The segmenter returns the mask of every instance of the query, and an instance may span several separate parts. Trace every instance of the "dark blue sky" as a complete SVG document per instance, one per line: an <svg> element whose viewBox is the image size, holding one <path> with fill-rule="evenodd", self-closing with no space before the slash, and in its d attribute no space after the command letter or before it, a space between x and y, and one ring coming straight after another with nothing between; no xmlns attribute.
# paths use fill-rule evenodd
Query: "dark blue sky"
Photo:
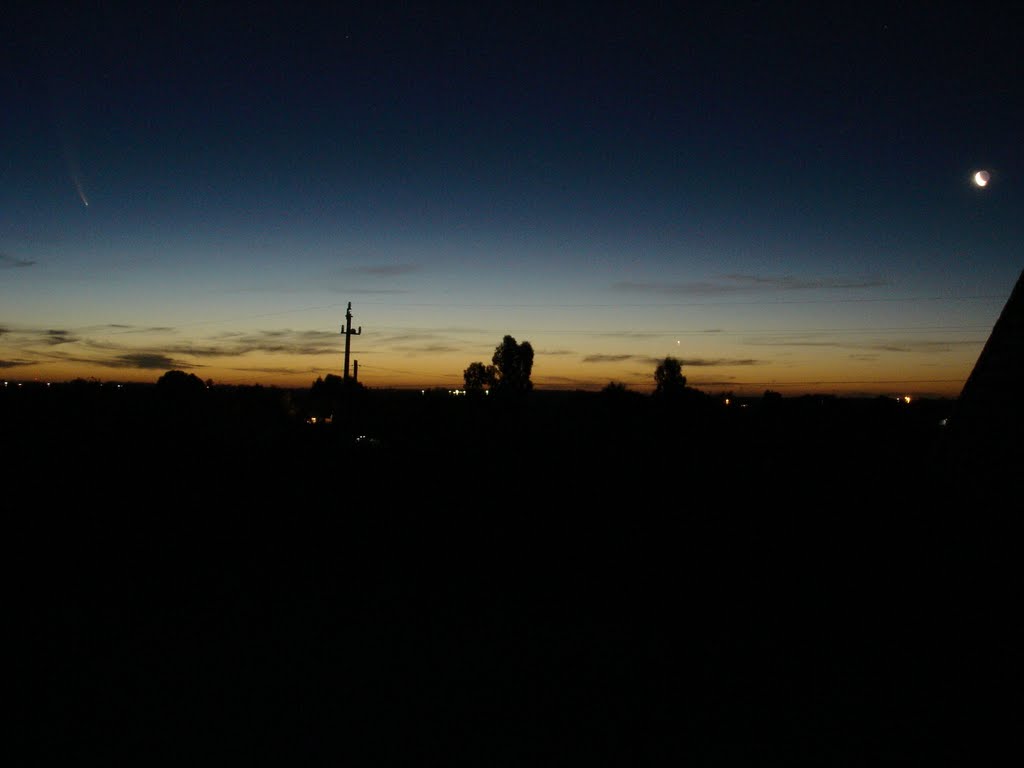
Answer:
<svg viewBox="0 0 1024 768"><path fill-rule="evenodd" d="M0 171L0 359L10 377L154 378L170 366L223 380L302 384L338 367L338 326L348 300L367 329L359 353L366 382L379 385L457 383L466 363L486 358L505 332L529 339L538 351L534 381L547 386L599 386L613 378L644 389L659 355L681 356L698 386L957 392L1022 267L1020 38L1005 14L987 5L901 7L753 3L683 9L640 4L354 7L246 4L206 6L109 4L95 6L31 4L12 13L2 32L3 162ZM983 167L993 175L987 189L974 188L969 177Z"/></svg>

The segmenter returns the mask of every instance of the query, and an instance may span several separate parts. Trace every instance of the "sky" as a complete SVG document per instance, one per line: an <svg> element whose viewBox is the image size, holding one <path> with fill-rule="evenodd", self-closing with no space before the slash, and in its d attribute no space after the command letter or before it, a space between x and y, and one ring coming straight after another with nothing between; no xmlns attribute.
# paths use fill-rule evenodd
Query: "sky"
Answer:
<svg viewBox="0 0 1024 768"><path fill-rule="evenodd" d="M360 381L371 387L459 387L469 362L488 361L506 333L534 347L533 383L537 389L599 389L612 381L649 392L658 360L677 356L691 385L708 392L957 396L1023 267L1024 106L1017 27L994 5L830 3L586 4L173 4L37 2L6 11L0 37L0 374L6 380L152 381L174 368L220 383L302 387L343 368L345 310L351 301ZM990 173L987 187L971 182L978 169Z"/></svg>

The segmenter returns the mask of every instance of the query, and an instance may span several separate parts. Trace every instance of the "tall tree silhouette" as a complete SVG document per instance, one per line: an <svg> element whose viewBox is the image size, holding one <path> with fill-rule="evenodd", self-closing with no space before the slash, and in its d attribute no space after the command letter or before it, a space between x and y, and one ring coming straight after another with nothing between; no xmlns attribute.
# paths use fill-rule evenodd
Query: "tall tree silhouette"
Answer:
<svg viewBox="0 0 1024 768"><path fill-rule="evenodd" d="M514 394L524 394L532 389L531 375L534 355L533 349L528 340L518 344L515 338L510 335L506 335L501 343L496 347L492 360L496 372L494 386L495 393Z"/></svg>
<svg viewBox="0 0 1024 768"><path fill-rule="evenodd" d="M654 375L656 386L654 394L661 397L676 397L682 395L686 389L686 378L682 373L682 362L668 355L663 361L659 362L655 370Z"/></svg>

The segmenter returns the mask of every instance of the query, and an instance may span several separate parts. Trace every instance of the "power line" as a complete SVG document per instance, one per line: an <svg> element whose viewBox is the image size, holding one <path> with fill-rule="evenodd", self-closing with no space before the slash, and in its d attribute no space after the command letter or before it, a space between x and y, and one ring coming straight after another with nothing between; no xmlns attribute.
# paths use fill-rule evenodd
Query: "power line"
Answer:
<svg viewBox="0 0 1024 768"><path fill-rule="evenodd" d="M753 382L727 381L695 381L694 383L704 386L756 386L779 387L838 385L870 385L883 384L887 385L900 384L949 383L963 383L967 377L962 378L940 379L873 380L826 380L793 382L789 381Z"/></svg>
<svg viewBox="0 0 1024 768"><path fill-rule="evenodd" d="M676 336L706 336L710 338L736 335L797 333L801 334L820 333L930 333L941 332L954 333L987 332L991 330L991 326L979 325L969 326L929 326L862 328L830 328L734 329L728 330L718 329L683 330L661 329L638 329L627 332L609 330L605 331L540 328L519 328L516 333L537 333L566 335L617 336L642 336L653 335ZM466 334L499 334L507 332L507 329L487 328L446 328L436 329L408 326L378 326L382 331L399 332Z"/></svg>
<svg viewBox="0 0 1024 768"><path fill-rule="evenodd" d="M729 307L810 304L825 304L848 303L960 301L995 300L1005 301L1006 296L998 294L982 294L967 296L941 296L811 299L689 302L603 303L516 303L512 304L457 302L364 302L370 306L401 308L447 308L514 309L532 310L537 309L560 309L564 310L589 309L688 307ZM346 301L327 304L292 308L270 312L236 316L227 318L199 320L176 325L171 329L186 328L235 322L332 309L346 305ZM111 335L140 332L139 328L132 328L107 331Z"/></svg>
<svg viewBox="0 0 1024 768"><path fill-rule="evenodd" d="M524 303L520 302L508 304L499 303L435 302L380 302L366 301L367 305L401 307L433 307L502 308L529 309L626 308L711 306L748 306L786 304L825 304L848 303L897 302L1000 300L1005 302L1006 296L1001 294L981 294L966 296L875 297L818 299L795 299L727 301L689 302L591 303Z"/></svg>

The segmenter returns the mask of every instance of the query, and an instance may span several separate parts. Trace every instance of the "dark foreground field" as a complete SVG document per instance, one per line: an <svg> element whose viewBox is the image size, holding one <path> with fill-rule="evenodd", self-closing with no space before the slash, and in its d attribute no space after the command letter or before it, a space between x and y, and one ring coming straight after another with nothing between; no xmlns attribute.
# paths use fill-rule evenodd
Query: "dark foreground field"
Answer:
<svg viewBox="0 0 1024 768"><path fill-rule="evenodd" d="M1005 472L981 476L950 460L943 432L953 404L817 398L749 402L744 409L701 400L669 406L642 397L538 393L526 404L509 405L406 393L361 393L326 425L305 423L316 407L299 393L221 390L200 401L142 389L119 401L93 387L3 399L7 483L6 554L17 738L38 765L81 760L160 765L220 763L466 765L707 765L974 762L1010 743L1019 722L1019 528Z"/></svg>

